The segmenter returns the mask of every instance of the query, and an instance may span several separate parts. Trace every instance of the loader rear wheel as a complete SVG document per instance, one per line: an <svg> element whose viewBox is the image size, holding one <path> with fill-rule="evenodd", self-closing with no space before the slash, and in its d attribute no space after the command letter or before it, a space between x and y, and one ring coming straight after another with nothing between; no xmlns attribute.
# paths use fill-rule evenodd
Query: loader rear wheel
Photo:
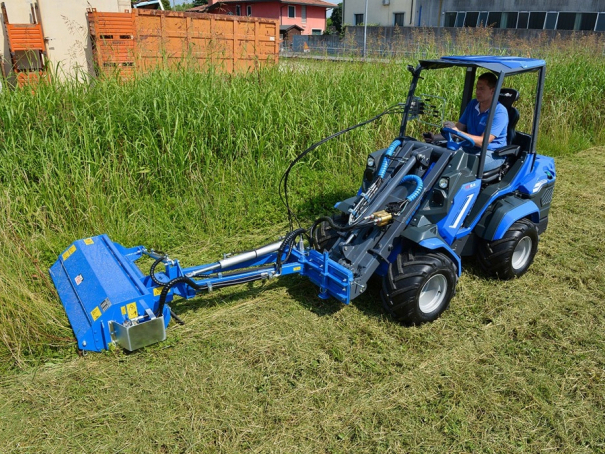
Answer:
<svg viewBox="0 0 605 454"><path fill-rule="evenodd" d="M529 268L533 261L536 254L539 240L538 231L536 225L528 219L521 219L513 224L500 240L480 242L478 249L478 257L480 262L486 271L502 280L506 280L522 276Z"/></svg>
<svg viewBox="0 0 605 454"><path fill-rule="evenodd" d="M327 250L331 249L340 237L336 231L328 224L330 223L324 221L317 225L313 233L314 249L322 253ZM334 222L334 223L342 225L347 222L347 217L343 214L337 214L331 216Z"/></svg>
<svg viewBox="0 0 605 454"><path fill-rule="evenodd" d="M381 294L384 308L394 319L408 325L416 325L436 320L449 305L450 301L455 294L455 288L457 281L457 272L455 264L448 256L442 253L421 249L404 251L397 257L396 261L390 264L387 274L384 276Z"/></svg>

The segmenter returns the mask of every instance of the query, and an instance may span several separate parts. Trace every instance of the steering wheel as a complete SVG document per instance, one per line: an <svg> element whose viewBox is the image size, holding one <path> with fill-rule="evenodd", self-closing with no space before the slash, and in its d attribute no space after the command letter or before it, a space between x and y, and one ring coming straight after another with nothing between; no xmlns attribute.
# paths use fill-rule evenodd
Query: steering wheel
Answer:
<svg viewBox="0 0 605 454"><path fill-rule="evenodd" d="M460 131L445 127L441 129L441 133L447 141L447 147L449 150L456 151L463 147L474 147L475 143L473 139L466 134ZM463 140L457 141L452 137L456 137Z"/></svg>

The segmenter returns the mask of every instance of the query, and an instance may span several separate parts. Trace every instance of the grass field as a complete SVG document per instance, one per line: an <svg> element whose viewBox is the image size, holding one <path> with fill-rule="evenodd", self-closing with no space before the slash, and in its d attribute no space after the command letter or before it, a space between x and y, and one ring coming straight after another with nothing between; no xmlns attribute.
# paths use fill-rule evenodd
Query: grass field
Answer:
<svg viewBox="0 0 605 454"><path fill-rule="evenodd" d="M222 253L258 245L286 231L285 216L275 188L289 161L312 142L376 114L405 97L409 77L402 64L290 64L243 77L188 73L160 74L125 85L111 80L0 94L0 288L0 452L426 452L605 452L605 364L602 303L605 298L605 205L603 201L605 157L602 123L605 114L603 57L580 46L572 52L547 53L548 72L539 143L540 152L556 157L558 177L549 230L542 236L536 262L522 279L502 283L486 278L472 261L467 263L450 310L435 323L414 328L399 326L381 313L378 291L372 289L348 307L317 299L315 286L299 277L223 290L174 306L187 325L169 328L167 341L132 354L117 351L78 357L73 336L46 270L72 240L104 232L125 245L143 244L167 250L186 266L214 260ZM396 133L398 119L392 116L327 144L293 174L292 193L295 208L306 222L323 213L335 202L356 189L366 154L389 143Z"/></svg>

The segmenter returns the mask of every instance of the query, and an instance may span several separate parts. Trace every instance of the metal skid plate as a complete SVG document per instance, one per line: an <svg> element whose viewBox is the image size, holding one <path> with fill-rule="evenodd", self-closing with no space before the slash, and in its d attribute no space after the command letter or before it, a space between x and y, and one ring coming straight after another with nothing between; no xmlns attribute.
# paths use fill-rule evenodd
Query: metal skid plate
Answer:
<svg viewBox="0 0 605 454"><path fill-rule="evenodd" d="M110 321L123 325L127 322L138 320L140 327L151 322L154 326L158 323L148 317L147 311L156 309L153 291L143 284L144 276L132 261L141 256L114 243L105 235L101 235L76 241L65 250L49 271L74 332L80 350L101 351L107 349L114 341L109 325ZM169 307L165 306L163 316L164 327L168 324L170 317Z"/></svg>
<svg viewBox="0 0 605 454"><path fill-rule="evenodd" d="M164 322L164 317L153 318L145 322L136 324L129 324L123 325L115 321L109 321L109 325L112 336L116 343L128 351L132 351L162 341L166 339L166 328Z"/></svg>

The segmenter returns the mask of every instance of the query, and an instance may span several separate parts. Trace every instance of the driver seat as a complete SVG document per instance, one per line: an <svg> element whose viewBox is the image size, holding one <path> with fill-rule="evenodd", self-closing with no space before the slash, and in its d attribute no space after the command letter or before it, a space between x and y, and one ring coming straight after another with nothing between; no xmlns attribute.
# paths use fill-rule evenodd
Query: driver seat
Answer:
<svg viewBox="0 0 605 454"><path fill-rule="evenodd" d="M484 172L482 180L483 184L489 184L495 181L500 181L502 177L511 165L511 161L518 155L520 148L518 145L514 145L514 141L516 136L516 126L520 117L519 111L512 105L519 99L519 92L511 88L502 88L498 100L506 109L508 114L509 119L507 129L507 146L501 148L495 151L494 154L501 157L505 156L508 157L500 167Z"/></svg>

